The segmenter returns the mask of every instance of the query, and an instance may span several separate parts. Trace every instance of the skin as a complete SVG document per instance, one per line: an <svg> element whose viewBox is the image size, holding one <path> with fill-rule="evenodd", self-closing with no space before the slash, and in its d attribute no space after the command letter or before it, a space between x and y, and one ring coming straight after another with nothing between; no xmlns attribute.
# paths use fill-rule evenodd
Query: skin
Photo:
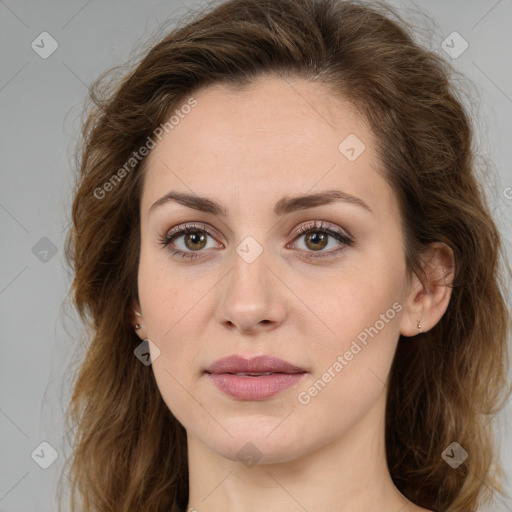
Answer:
<svg viewBox="0 0 512 512"><path fill-rule="evenodd" d="M138 280L139 302L133 304L133 322L143 325L138 336L152 341L154 375L164 401L187 431L190 487L189 510L206 511L361 511L406 512L424 510L407 500L393 484L385 461L384 420L388 374L400 335L417 336L419 317L424 332L433 327L444 314L450 299L450 288L437 281L454 275L452 251L440 244L432 247L426 282L407 278L399 213L394 193L383 178L377 162L372 133L347 102L319 84L267 76L244 91L233 90L217 84L193 94L198 103L149 153L141 203L141 247ZM203 370L218 359L232 354L277 356L308 371L299 384L263 401L243 401L226 396L207 379ZM366 327L372 326L397 302L402 309L305 405L297 397L321 377ZM276 217L272 208L281 197L337 189L362 199L373 211L341 200ZM195 221L205 223L211 232L204 247L196 241L186 243L184 234L173 241L174 248L201 254L192 261L172 254L158 242L174 226ZM332 253L344 245L329 235L327 247L294 237L297 227L319 220L351 233L356 243L336 254ZM222 203L230 211L226 219L170 201L148 213L152 204L171 190L206 196ZM367 148L352 162L337 147L350 134L355 134ZM262 253L250 264L235 249L250 235L262 247ZM260 457L256 465L246 466L236 453L249 441L255 457ZM331 256L315 259L314 254L331 252Z"/></svg>

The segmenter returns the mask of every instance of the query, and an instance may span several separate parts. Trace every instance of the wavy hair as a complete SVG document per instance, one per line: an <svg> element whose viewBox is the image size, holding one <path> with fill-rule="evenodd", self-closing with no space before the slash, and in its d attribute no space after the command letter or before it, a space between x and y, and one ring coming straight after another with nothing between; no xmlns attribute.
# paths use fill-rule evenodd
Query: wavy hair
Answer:
<svg viewBox="0 0 512 512"><path fill-rule="evenodd" d="M412 340L400 337L389 380L385 438L388 467L396 487L415 504L435 511L468 512L502 491L500 466L491 421L511 393L507 381L509 316L504 284L510 275L499 232L490 212L483 184L477 175L476 148L470 117L452 78L455 71L442 57L414 41L412 28L389 6L353 0L229 0L196 12L150 47L123 74L116 68L103 74L91 86L77 156L78 175L73 193L72 224L66 238L66 258L74 276L69 295L86 327L84 353L73 376L73 391L65 417L74 433L66 466L71 512L165 512L185 509L188 500L187 433L163 402L150 367L142 365L132 353L140 342L130 323L131 302L137 298L137 276L140 241L139 206L143 182L145 157L127 169L125 164L163 122L197 90L218 82L237 89L271 75L315 81L350 101L372 130L383 175L394 191L400 208L408 273L424 278L420 259L432 242L446 243L454 252L455 268L450 304L436 327ZM455 440L470 454L462 465L453 470L443 459L442 452Z"/></svg>

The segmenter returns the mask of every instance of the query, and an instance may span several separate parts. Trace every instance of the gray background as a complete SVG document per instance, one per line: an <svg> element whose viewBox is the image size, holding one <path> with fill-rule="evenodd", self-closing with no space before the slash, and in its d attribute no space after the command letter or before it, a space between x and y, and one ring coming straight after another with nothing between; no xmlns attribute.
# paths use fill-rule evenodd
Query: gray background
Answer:
<svg viewBox="0 0 512 512"><path fill-rule="evenodd" d="M64 266L63 243L69 219L74 145L79 132L81 111L88 84L109 67L123 63L142 41L147 41L165 19L180 19L189 6L200 6L202 2L156 1L24 1L0 0L0 184L0 231L1 242L0 297L2 352L0 363L0 512L56 511L56 486L59 473L68 450L63 441L63 409L69 397L69 365L79 346L76 337L80 327L72 310L64 306L70 278ZM512 0L435 0L421 3L408 0L394 0L392 4L406 9L402 14L425 28L417 33L420 39L453 62L469 79L475 124L483 157L492 160L495 175L486 180L490 203L504 235L509 255L512 238L512 141ZM512 407L509 403L494 419L501 432L499 443L507 475L507 491L512 494L512 438L511 433ZM441 43L456 30L470 45L456 60L445 53ZM58 43L57 51L44 60L30 45L43 32L48 32ZM60 456L46 470L34 462L48 462L49 450L38 448L42 441L50 443ZM512 498L498 502L491 510L512 511ZM461 50L460 42L448 40L455 50ZM51 46L46 38L45 51Z"/></svg>

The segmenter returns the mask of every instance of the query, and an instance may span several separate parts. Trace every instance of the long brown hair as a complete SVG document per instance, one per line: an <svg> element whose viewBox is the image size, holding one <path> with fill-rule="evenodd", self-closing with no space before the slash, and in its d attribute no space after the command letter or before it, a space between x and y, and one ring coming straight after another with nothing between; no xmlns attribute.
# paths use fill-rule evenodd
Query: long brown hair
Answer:
<svg viewBox="0 0 512 512"><path fill-rule="evenodd" d="M507 381L509 313L506 306L504 284L510 274L496 226L490 214L481 180L476 176L476 151L469 114L452 80L454 70L439 55L414 42L409 25L392 9L383 4L336 0L230 0L197 13L150 48L127 73L104 74L90 87L90 102L76 159L79 169L65 254L74 274L71 290L76 308L87 327L85 353L77 369L67 417L72 436L72 456L68 459L71 511L92 512L173 511L186 508L188 497L186 433L161 398L150 366L142 365L132 352L140 342L130 323L130 307L137 294L137 275L140 240L139 210L145 158L125 166L135 152L197 90L215 82L241 87L269 74L301 78L325 84L354 105L375 134L380 165L400 204L408 272L422 276L421 255L434 242L444 242L454 251L455 267L452 295L447 311L436 326L413 341L400 338L390 376L386 417L386 446L388 466L394 483L407 498L424 508L454 512L473 510L496 491L501 492L501 467L497 458L491 421L510 394ZM448 465L441 454L454 441L470 455L456 470Z"/></svg>

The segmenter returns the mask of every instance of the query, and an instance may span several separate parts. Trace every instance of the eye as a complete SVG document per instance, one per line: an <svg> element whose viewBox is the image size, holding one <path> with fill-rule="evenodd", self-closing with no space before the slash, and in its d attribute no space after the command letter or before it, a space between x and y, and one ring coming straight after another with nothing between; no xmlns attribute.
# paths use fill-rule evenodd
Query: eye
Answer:
<svg viewBox="0 0 512 512"><path fill-rule="evenodd" d="M302 226L295 234L294 242L300 238L304 238L304 250L314 254L307 254L306 257L313 258L334 256L346 249L346 246L354 246L354 239L340 228L334 227L321 221L319 222L315 221ZM323 250L329 245L329 238L334 238L338 243L333 244L338 248L325 251Z"/></svg>
<svg viewBox="0 0 512 512"><path fill-rule="evenodd" d="M339 228L333 227L327 223L314 221L300 227L294 234L294 242L303 237L305 249L300 249L309 253L306 257L313 258L334 256L345 250L346 246L354 246L354 239ZM213 235L207 225L200 223L192 223L185 226L181 225L171 229L159 240L161 245L169 248L170 254L192 259L197 257L208 248L224 248L223 244L215 243L208 247L208 237L221 237L215 231ZM323 251L329 245L329 237L337 241L337 248L327 251ZM296 248L293 242L291 247L287 244L287 248Z"/></svg>
<svg viewBox="0 0 512 512"><path fill-rule="evenodd" d="M207 238L212 236L206 225L199 223L193 223L183 226L178 226L172 229L168 232L160 240L160 244L166 247L172 243L179 246L177 249L170 246L169 251L174 255L180 255L184 258L196 258L202 250L207 247L208 242ZM219 248L218 242L215 247ZM184 240L178 240L182 238ZM175 242L177 240L180 242Z"/></svg>

